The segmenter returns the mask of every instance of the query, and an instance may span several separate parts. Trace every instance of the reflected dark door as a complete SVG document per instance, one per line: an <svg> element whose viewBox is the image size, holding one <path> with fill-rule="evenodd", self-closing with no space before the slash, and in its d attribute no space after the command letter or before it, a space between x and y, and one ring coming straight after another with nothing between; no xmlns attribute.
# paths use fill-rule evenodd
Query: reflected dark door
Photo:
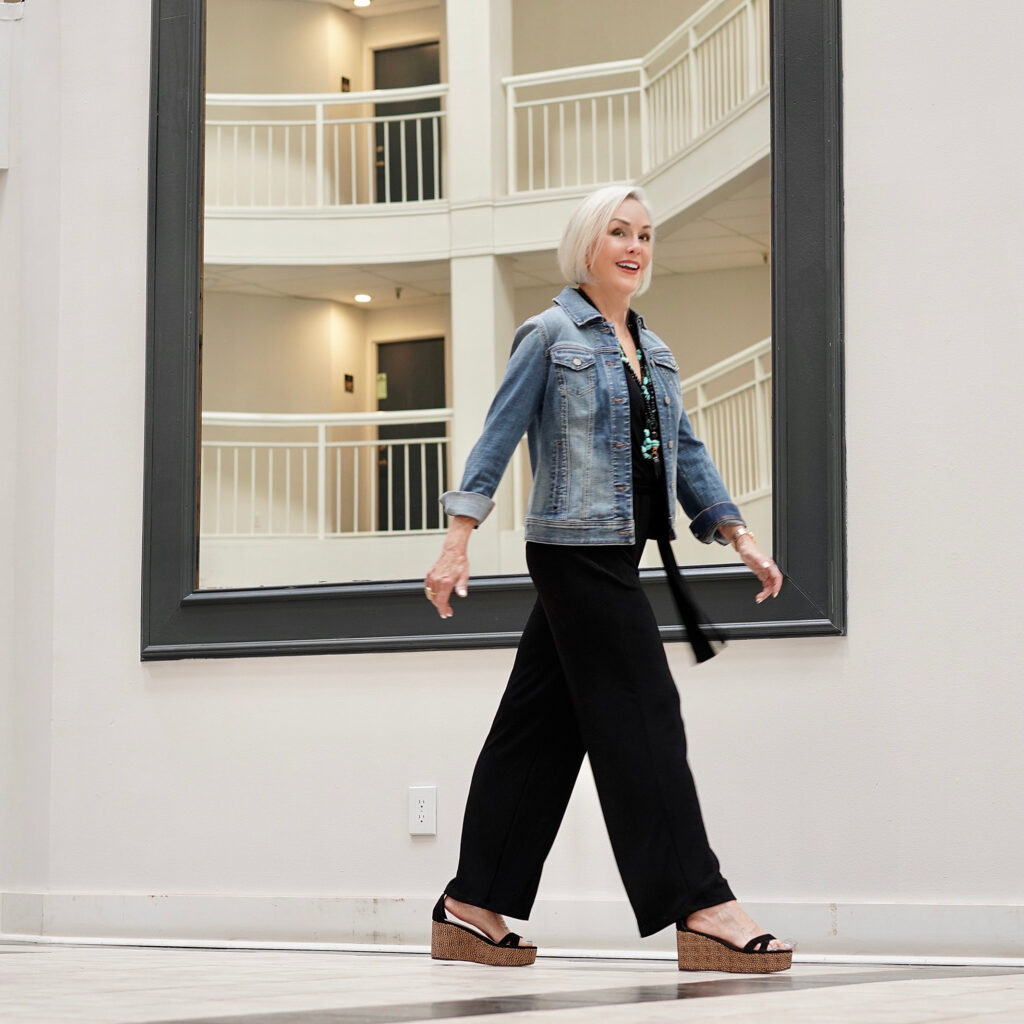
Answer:
<svg viewBox="0 0 1024 1024"><path fill-rule="evenodd" d="M439 504L440 495L447 487L447 459L444 445L436 442L400 443L409 439L446 437L446 423L437 423L379 426L377 439L394 443L378 445L378 530L385 531L436 529L442 526L442 511ZM378 372L385 375L386 398L378 398L378 411L442 408L445 404L444 347L443 338L378 344Z"/></svg>
<svg viewBox="0 0 1024 1024"><path fill-rule="evenodd" d="M441 131L440 118L404 118L376 125L376 202L400 202L440 198L441 164ZM398 89L439 83L439 43L429 43L374 51L374 84L376 89ZM440 110L440 98L375 105L375 116L389 116L419 114Z"/></svg>

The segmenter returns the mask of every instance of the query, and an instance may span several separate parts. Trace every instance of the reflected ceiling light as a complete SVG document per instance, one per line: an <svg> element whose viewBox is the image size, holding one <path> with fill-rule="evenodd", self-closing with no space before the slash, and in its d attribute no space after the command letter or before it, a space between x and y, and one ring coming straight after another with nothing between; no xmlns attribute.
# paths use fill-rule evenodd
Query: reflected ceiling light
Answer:
<svg viewBox="0 0 1024 1024"><path fill-rule="evenodd" d="M361 303L367 303L372 301L372 295L362 293L354 295L354 301Z"/></svg>

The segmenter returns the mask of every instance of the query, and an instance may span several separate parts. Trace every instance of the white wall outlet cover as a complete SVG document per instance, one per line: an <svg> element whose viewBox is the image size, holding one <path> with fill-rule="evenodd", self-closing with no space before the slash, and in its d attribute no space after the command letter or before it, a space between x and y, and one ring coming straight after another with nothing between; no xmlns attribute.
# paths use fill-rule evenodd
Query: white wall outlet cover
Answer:
<svg viewBox="0 0 1024 1024"><path fill-rule="evenodd" d="M437 835L437 823L436 800L437 790L435 786L415 786L409 788L409 835Z"/></svg>

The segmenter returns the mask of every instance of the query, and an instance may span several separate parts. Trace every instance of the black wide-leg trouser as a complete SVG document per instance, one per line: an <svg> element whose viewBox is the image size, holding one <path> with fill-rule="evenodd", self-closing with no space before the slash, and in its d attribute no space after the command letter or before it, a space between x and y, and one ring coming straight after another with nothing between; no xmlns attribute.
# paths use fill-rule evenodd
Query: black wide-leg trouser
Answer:
<svg viewBox="0 0 1024 1024"><path fill-rule="evenodd" d="M696 911L734 898L708 842L690 769L678 698L652 608L639 585L638 563L651 530L652 497L639 493L635 495L637 538L634 546L570 546L527 543L527 564L539 596L522 635L512 673L474 770L465 812L457 875L445 889L454 899L520 919L529 918L544 862L558 831L584 755L588 755L618 868L643 937L652 934Z"/></svg>

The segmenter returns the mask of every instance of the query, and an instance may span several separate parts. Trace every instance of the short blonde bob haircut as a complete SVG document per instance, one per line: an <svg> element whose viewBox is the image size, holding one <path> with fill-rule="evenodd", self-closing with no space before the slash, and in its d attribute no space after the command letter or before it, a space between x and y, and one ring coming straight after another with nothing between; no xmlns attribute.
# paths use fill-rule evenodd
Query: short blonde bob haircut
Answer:
<svg viewBox="0 0 1024 1024"><path fill-rule="evenodd" d="M650 209L645 193L640 187L624 185L614 185L602 188L588 195L575 210L568 221L558 249L558 263L565 280L574 287L590 282L589 263L602 240L614 213L625 200L631 198L639 202L645 209L650 217ZM634 294L639 295L645 292L650 285L653 261L648 265ZM653 240L653 217L651 231Z"/></svg>

